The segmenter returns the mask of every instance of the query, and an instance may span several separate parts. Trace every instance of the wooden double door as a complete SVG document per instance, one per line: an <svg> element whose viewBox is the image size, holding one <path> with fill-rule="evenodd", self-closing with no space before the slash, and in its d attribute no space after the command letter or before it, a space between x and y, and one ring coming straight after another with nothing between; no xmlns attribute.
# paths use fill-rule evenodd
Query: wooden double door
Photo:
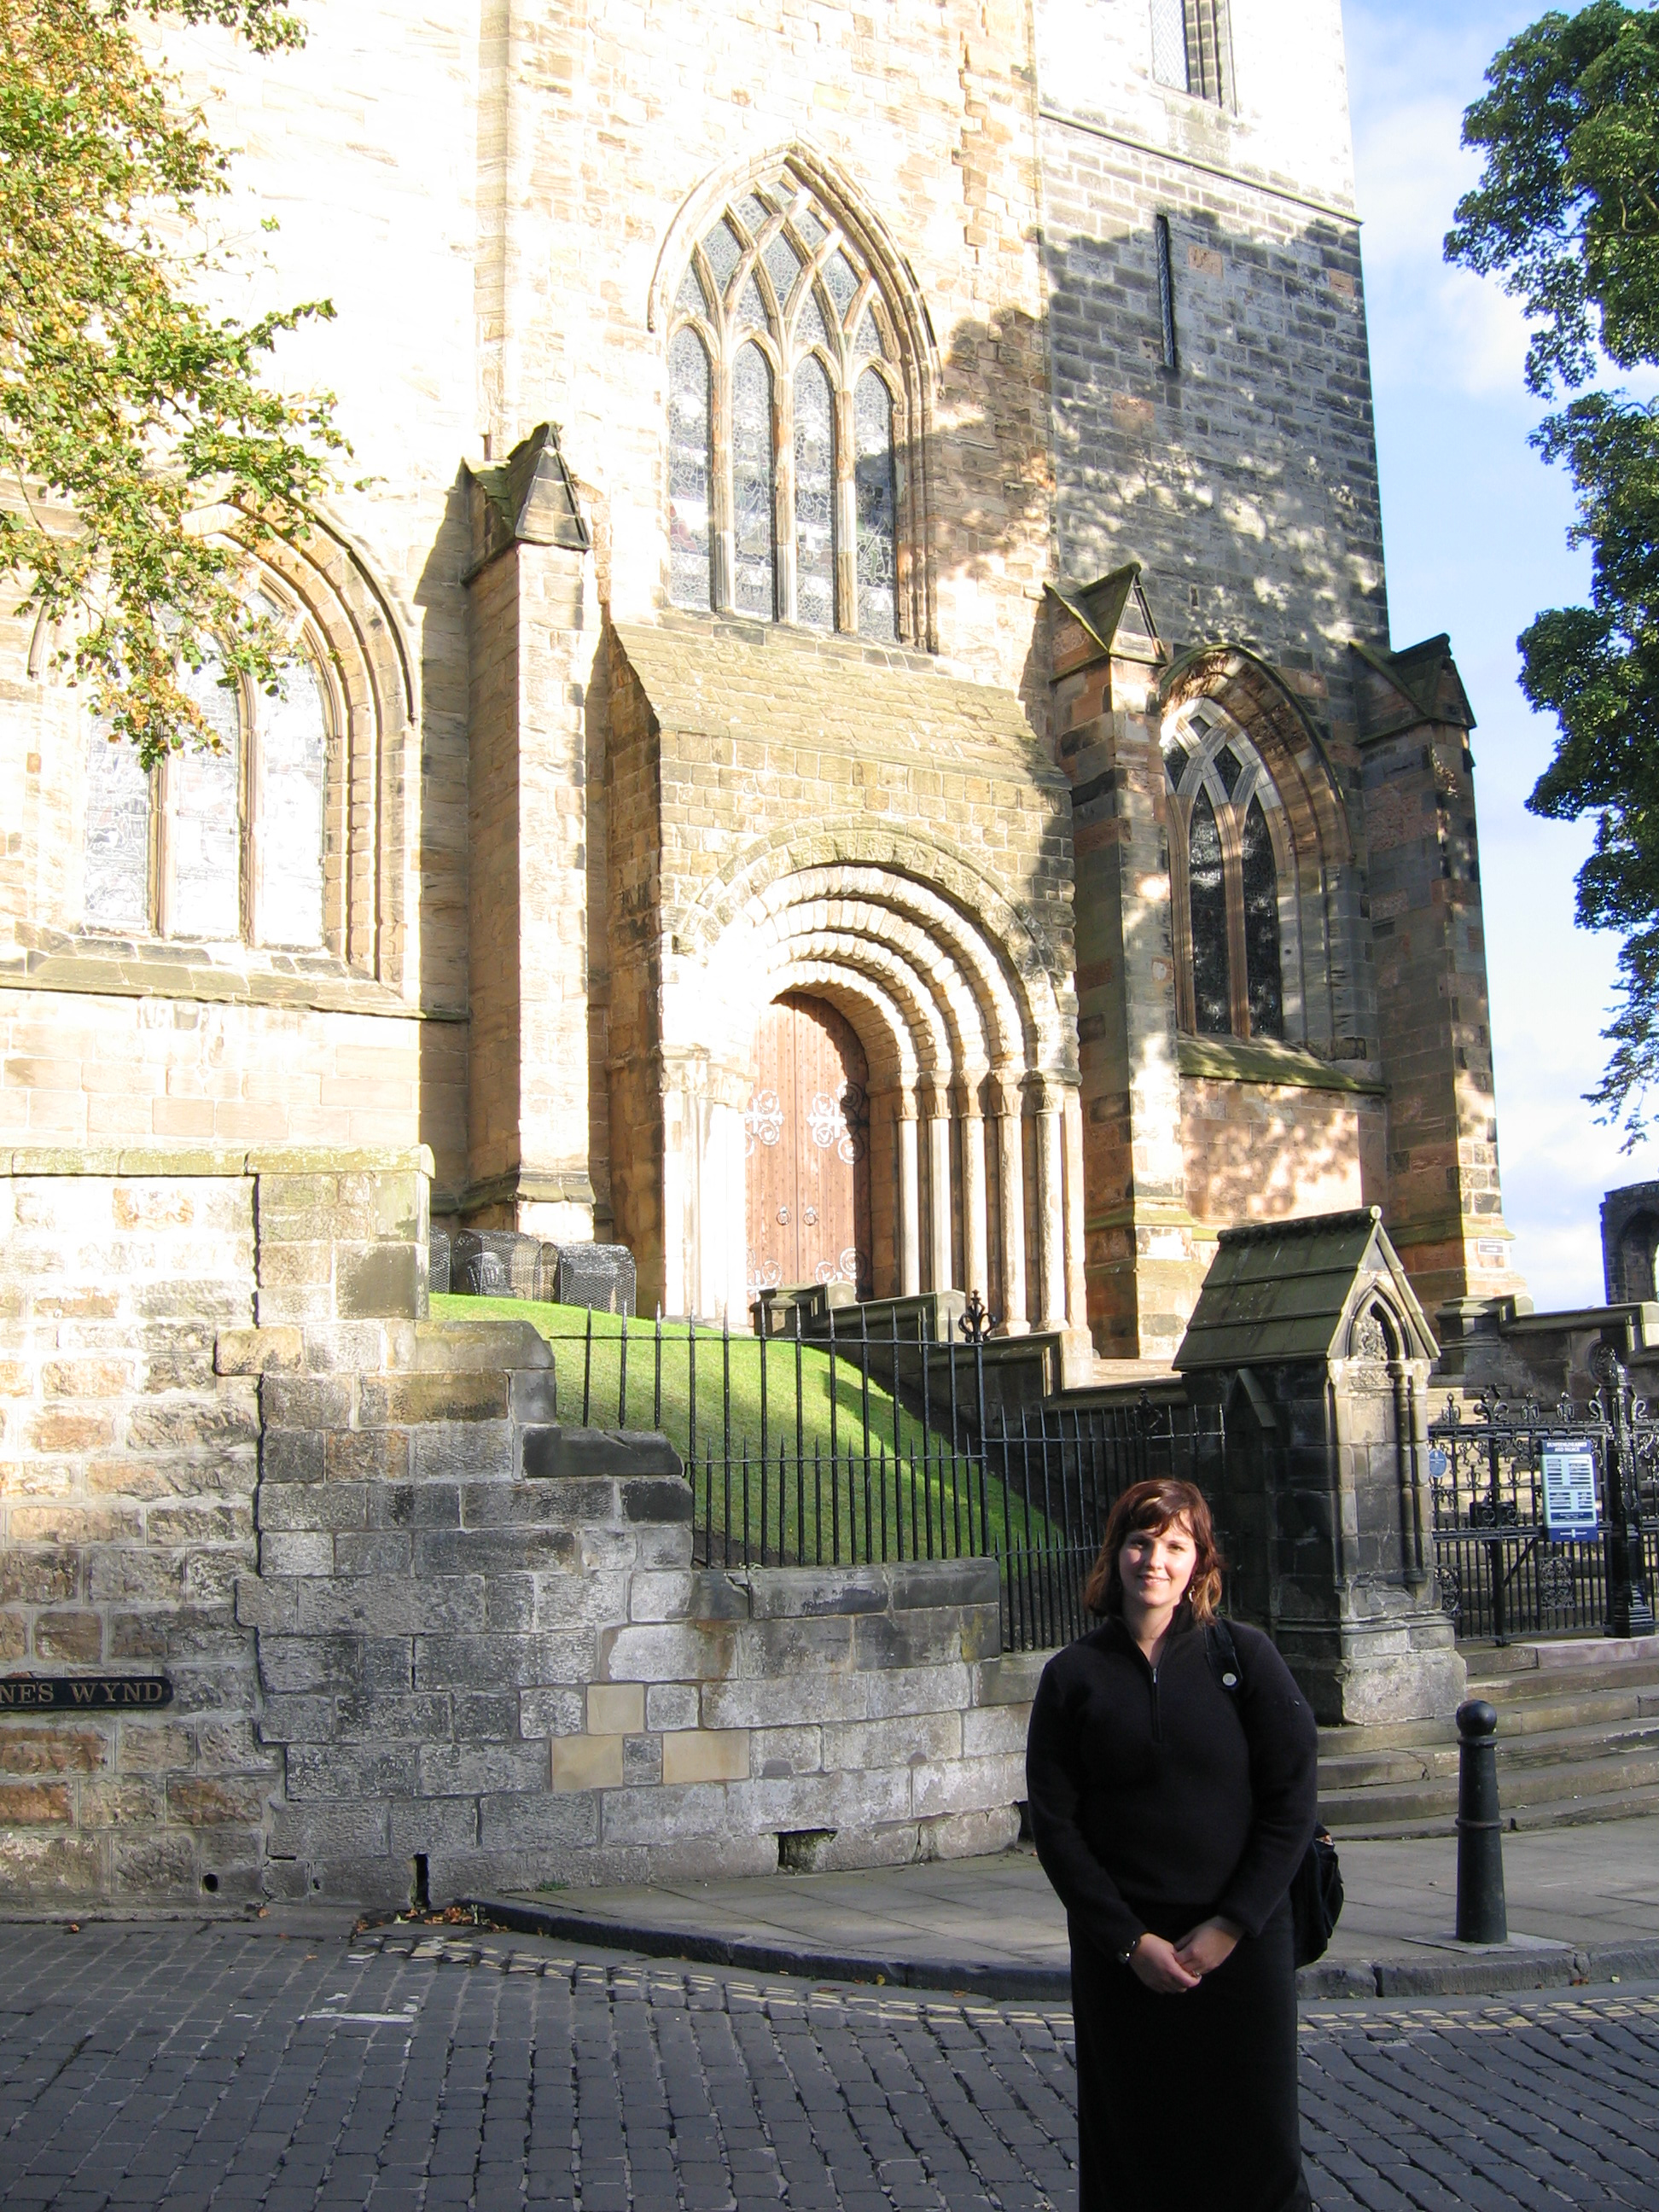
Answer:
<svg viewBox="0 0 1659 2212"><path fill-rule="evenodd" d="M866 1059L854 1031L836 1008L809 995L791 994L769 1005L762 1017L757 1036L756 1080L745 1118L749 1293L787 1285L849 1281L871 1292L871 1254Z"/></svg>

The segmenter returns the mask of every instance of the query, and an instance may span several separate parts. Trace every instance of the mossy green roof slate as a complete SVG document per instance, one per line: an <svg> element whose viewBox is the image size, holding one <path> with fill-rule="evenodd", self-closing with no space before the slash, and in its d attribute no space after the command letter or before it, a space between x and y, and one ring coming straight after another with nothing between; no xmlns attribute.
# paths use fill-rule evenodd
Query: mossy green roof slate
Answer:
<svg viewBox="0 0 1659 2212"><path fill-rule="evenodd" d="M1225 1230L1173 1365L1178 1371L1321 1360L1344 1355L1347 1326L1358 1295L1367 1286L1380 1287L1411 1338L1411 1356L1433 1358L1437 1350L1423 1311L1382 1224L1380 1208L1370 1208Z"/></svg>

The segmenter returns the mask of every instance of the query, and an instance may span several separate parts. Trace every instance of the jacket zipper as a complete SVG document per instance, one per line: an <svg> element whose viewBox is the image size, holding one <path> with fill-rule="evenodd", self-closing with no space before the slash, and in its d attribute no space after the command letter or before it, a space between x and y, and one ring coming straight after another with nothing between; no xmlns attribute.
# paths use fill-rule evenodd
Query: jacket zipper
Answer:
<svg viewBox="0 0 1659 2212"><path fill-rule="evenodd" d="M1158 1687L1158 1667L1155 1665L1150 1668L1152 1696L1152 1738L1154 1743L1161 1743L1161 1721Z"/></svg>

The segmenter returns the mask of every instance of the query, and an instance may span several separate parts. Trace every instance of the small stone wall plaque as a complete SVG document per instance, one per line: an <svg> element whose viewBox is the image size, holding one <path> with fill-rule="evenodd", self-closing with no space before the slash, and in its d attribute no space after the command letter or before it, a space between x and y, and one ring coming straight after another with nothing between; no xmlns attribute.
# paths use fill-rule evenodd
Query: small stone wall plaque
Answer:
<svg viewBox="0 0 1659 2212"><path fill-rule="evenodd" d="M172 1704L174 1688L169 1678L137 1676L85 1676L46 1679L26 1675L0 1676L0 1712L76 1711L89 1711L155 1710Z"/></svg>

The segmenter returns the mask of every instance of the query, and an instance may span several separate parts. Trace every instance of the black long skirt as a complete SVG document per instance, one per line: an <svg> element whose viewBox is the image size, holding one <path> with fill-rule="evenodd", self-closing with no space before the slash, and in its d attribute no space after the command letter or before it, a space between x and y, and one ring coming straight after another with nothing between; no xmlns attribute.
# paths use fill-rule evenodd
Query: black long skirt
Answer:
<svg viewBox="0 0 1659 2212"><path fill-rule="evenodd" d="M1243 1938L1224 1964L1189 1992L1159 1996L1073 1929L1072 1954L1079 2105L1080 2212L1311 2212L1302 2164L1297 2088L1297 2020L1291 1915L1283 1904L1257 1939ZM1143 1914L1157 1932L1173 1941L1206 1916L1200 1907L1182 1917Z"/></svg>

